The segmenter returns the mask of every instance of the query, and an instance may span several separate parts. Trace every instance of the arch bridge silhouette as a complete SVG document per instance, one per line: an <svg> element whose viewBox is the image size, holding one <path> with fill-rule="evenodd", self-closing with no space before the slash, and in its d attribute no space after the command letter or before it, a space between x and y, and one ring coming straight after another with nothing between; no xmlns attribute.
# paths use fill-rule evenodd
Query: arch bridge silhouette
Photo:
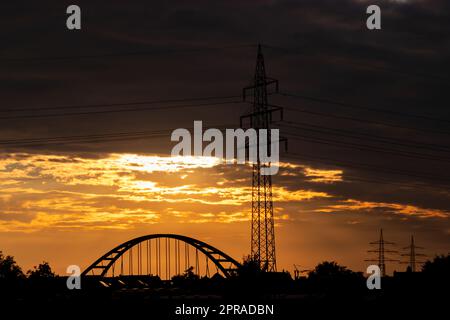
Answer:
<svg viewBox="0 0 450 320"><path fill-rule="evenodd" d="M127 276L158 276L164 280L170 280L172 276L182 274L189 269L196 275L209 277L211 273L210 267L215 268L215 272L225 277L229 277L236 274L241 265L230 256L218 249L202 241L190 237L174 234L152 234L134 238L119 245L104 254L82 272L81 276L95 276L104 278L108 277Z"/></svg>

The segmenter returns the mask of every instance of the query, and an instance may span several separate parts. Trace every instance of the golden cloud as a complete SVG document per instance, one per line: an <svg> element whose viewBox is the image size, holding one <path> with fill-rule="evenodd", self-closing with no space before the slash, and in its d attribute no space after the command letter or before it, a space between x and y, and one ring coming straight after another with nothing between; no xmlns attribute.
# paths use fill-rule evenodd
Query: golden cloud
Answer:
<svg viewBox="0 0 450 320"><path fill-rule="evenodd" d="M349 200L344 200L342 204L330 205L324 208L317 209L316 212L328 212L326 213L341 211L372 211L377 209L386 211L390 213L398 214L408 216L413 216L421 218L449 218L449 212L442 210L421 208L416 206L404 204L377 202L362 201L351 199L347 199Z"/></svg>

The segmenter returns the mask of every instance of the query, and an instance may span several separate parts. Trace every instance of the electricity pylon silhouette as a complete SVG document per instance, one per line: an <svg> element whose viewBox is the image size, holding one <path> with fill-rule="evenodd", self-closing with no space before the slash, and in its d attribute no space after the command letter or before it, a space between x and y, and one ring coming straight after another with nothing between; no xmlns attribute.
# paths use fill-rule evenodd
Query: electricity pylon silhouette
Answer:
<svg viewBox="0 0 450 320"><path fill-rule="evenodd" d="M401 262L399 263L405 264L409 264L409 268L411 272L416 272L416 264L421 264L425 262L423 261L417 261L416 257L426 257L426 255L424 254L418 253L417 254L416 249L423 249L425 248L421 247L415 245L414 237L415 236L411 235L411 242L409 246L402 248L405 249L409 249L409 253L401 254L401 256L405 256L409 257L409 261Z"/></svg>
<svg viewBox="0 0 450 320"><path fill-rule="evenodd" d="M373 262L377 262L381 272L382 277L386 276L386 262L398 262L398 260L387 258L386 258L385 254L388 253L398 253L397 251L384 249L386 245L394 245L394 243L393 242L385 241L383 237L383 229L380 229L380 235L379 240L374 242L370 242L371 245L378 245L378 248L374 250L368 250L369 253L377 253L379 258L375 259L366 259L365 261Z"/></svg>
<svg viewBox="0 0 450 320"><path fill-rule="evenodd" d="M251 227L251 258L258 263L261 270L266 271L276 271L275 235L272 193L272 179L271 175L261 175L261 169L270 167L271 163L263 163L260 158L260 151L259 136L258 134L257 149L257 159L252 165L252 204ZM269 85L275 85L275 91L278 92L278 80L273 79L266 76L265 64L260 44L258 47L257 60L253 85L243 89L243 100L246 101L246 93L249 89L253 91L253 107L251 112L241 117L241 127L243 127L243 120L247 118L250 122L250 127L258 131L264 129L268 131L268 137L267 146L270 152L271 141L270 140L270 124L272 123L273 113L279 111L282 119L282 108L276 107L269 107L267 90Z"/></svg>

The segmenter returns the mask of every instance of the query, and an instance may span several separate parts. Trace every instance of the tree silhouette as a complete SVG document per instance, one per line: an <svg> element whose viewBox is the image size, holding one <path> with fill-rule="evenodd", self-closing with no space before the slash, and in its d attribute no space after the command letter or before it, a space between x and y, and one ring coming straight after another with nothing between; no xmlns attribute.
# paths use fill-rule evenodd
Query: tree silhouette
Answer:
<svg viewBox="0 0 450 320"><path fill-rule="evenodd" d="M331 262L326 261L317 265L308 275L308 282L310 286L314 291L318 291L323 293L338 292L343 293L341 292L353 293L357 294L360 290L364 288L364 278L362 274L354 272L346 267L340 265L333 261Z"/></svg>
<svg viewBox="0 0 450 320"><path fill-rule="evenodd" d="M2 280L8 282L13 282L17 280L25 278L24 277L24 275L21 269L17 264L13 256L4 256L3 252L1 250L0 253L0 280Z"/></svg>
<svg viewBox="0 0 450 320"><path fill-rule="evenodd" d="M434 283L444 288L448 288L450 285L450 272L449 274L450 266L450 255L445 256L441 255L435 257L432 261L428 260L422 267L422 272L428 280L428 284Z"/></svg>
<svg viewBox="0 0 450 320"><path fill-rule="evenodd" d="M241 266L238 271L240 277L249 278L253 278L257 276L261 273L261 270L259 262L255 259L249 255L250 256L244 257L243 262Z"/></svg>
<svg viewBox="0 0 450 320"><path fill-rule="evenodd" d="M189 268L185 270L183 274L179 275L175 275L172 279L173 280L184 280L182 281L188 280L192 281L200 279L198 278L200 277L193 272L194 268L195 267L191 266Z"/></svg>
<svg viewBox="0 0 450 320"><path fill-rule="evenodd" d="M348 275L352 273L352 271L343 266L338 265L335 261L330 262L326 261L317 265L314 270L313 270L309 273L309 277L313 278L318 277L337 277L344 276Z"/></svg>
<svg viewBox="0 0 450 320"><path fill-rule="evenodd" d="M13 256L5 256L0 250L0 300L7 299L15 299L20 293L22 291L25 277L21 269L17 264Z"/></svg>
<svg viewBox="0 0 450 320"><path fill-rule="evenodd" d="M36 296L38 297L33 298L37 300L42 299L46 299L55 294L56 290L58 286L58 278L52 270L48 262L44 262L38 265L39 266L34 266L32 270L27 270L27 279L26 283L27 293L32 296ZM37 296L35 293L39 293Z"/></svg>
<svg viewBox="0 0 450 320"><path fill-rule="evenodd" d="M438 276L442 276L447 275L450 269L450 255L445 256L443 255L439 255L441 256L436 256L431 262L430 260L426 261L422 268L423 273L432 274Z"/></svg>
<svg viewBox="0 0 450 320"><path fill-rule="evenodd" d="M34 265L33 270L28 270L27 273L28 278L32 280L35 279L45 279L54 278L55 274L52 270L49 264L49 263L44 261L44 262L40 264L36 267Z"/></svg>
<svg viewBox="0 0 450 320"><path fill-rule="evenodd" d="M198 285L198 281L200 280L200 277L194 273L194 266L193 268L192 266L185 270L183 274L173 276L172 279L174 285L178 287L192 287Z"/></svg>

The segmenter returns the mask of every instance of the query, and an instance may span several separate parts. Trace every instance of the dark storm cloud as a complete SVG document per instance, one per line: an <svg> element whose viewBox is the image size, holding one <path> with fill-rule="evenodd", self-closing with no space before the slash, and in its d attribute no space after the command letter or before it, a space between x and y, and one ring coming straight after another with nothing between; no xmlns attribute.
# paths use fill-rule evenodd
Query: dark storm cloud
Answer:
<svg viewBox="0 0 450 320"><path fill-rule="evenodd" d="M256 47L245 47L214 50L196 50L262 42L270 46L264 48L268 75L280 79L281 89L358 104L449 119L447 92L450 82L444 71L450 69L450 3L442 0L397 2L393 1L377 1L382 10L382 31L368 31L365 26L367 2L358 1L162 1L76 1L82 8L82 31L71 32L65 29L65 7L73 2L63 1L16 2L3 4L1 19L3 23L0 84L1 109L45 107L111 103L231 94L240 94L242 87L251 83ZM239 116L249 107L245 105L225 106L148 112L134 112L43 118L0 119L1 139L46 137L191 127L193 120L203 120L208 124L239 123ZM288 151L331 158L338 162L352 161L387 167L391 170L410 170L448 179L448 153L437 153L445 161L431 161L313 143L291 139ZM387 184L355 183L331 185L285 179L280 176L275 178L291 190L304 186L345 198L384 201L397 201L448 210L448 195L425 189L410 190ZM449 136L316 116L286 111L287 120L396 138L415 140L425 144L448 144ZM32 152L94 155L98 153L119 152L168 153L172 145L166 136L158 139L92 144L56 145L21 147L20 151ZM388 122L430 130L448 130L448 124L336 107L288 98L270 97L274 103L345 116ZM367 180L381 178L392 182L415 183L424 179L353 168L344 172ZM311 160L305 162L316 167L337 168ZM346 142L368 143L340 137L334 137ZM1 116L30 114L2 112ZM9 146L4 152L18 151L14 146ZM143 52L147 54L118 55L113 54ZM276 48L292 48L287 51ZM178 52L189 49L193 52Z"/></svg>

